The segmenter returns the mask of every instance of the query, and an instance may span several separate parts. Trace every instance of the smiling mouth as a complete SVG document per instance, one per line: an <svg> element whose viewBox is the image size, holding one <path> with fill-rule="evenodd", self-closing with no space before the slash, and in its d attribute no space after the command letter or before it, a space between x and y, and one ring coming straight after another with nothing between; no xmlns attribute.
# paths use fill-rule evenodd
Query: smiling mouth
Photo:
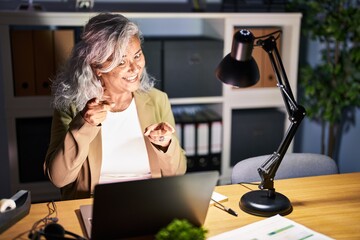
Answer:
<svg viewBox="0 0 360 240"><path fill-rule="evenodd" d="M137 75L135 75L130 77L124 78L124 79L131 82L136 80L137 79Z"/></svg>

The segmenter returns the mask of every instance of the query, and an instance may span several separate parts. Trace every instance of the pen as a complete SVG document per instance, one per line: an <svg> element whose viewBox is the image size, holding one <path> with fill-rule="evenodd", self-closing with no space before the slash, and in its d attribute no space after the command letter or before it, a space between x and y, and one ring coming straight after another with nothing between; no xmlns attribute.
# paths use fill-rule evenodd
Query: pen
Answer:
<svg viewBox="0 0 360 240"><path fill-rule="evenodd" d="M237 212L236 212L232 209L225 206L219 202L213 199L210 199L215 202L215 204L219 205L221 208L222 209L230 214L234 216L238 216Z"/></svg>

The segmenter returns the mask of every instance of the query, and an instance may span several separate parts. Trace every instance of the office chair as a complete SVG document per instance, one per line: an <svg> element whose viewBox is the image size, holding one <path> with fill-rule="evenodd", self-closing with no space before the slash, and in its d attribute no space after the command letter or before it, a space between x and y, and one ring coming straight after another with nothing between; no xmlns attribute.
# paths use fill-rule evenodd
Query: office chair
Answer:
<svg viewBox="0 0 360 240"><path fill-rule="evenodd" d="M294 178L301 177L322 175L333 174L339 173L337 165L335 161L331 158L327 156L319 154L309 153L287 153L284 157L275 175L275 179ZM264 155L246 159L239 162L234 166L232 172L231 181L233 184L243 182L260 182L261 180L257 170L268 158L271 155Z"/></svg>

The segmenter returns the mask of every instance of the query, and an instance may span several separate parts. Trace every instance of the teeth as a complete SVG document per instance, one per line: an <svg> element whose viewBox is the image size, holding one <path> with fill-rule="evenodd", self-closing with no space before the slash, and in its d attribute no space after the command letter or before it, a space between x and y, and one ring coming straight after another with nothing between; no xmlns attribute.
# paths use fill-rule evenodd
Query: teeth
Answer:
<svg viewBox="0 0 360 240"><path fill-rule="evenodd" d="M132 80L136 79L137 75L134 76L126 78L128 81L132 81Z"/></svg>

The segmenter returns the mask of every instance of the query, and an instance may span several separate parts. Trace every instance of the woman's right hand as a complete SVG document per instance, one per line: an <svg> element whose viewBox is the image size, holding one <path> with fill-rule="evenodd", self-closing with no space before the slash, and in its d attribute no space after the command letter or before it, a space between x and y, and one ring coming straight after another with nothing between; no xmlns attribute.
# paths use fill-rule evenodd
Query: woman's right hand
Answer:
<svg viewBox="0 0 360 240"><path fill-rule="evenodd" d="M113 107L114 107L114 103L111 103L105 100L99 100L98 98L94 98L89 100L86 104L84 108L80 113L85 121L94 126L98 126L100 124L105 120L107 112L108 111Z"/></svg>

